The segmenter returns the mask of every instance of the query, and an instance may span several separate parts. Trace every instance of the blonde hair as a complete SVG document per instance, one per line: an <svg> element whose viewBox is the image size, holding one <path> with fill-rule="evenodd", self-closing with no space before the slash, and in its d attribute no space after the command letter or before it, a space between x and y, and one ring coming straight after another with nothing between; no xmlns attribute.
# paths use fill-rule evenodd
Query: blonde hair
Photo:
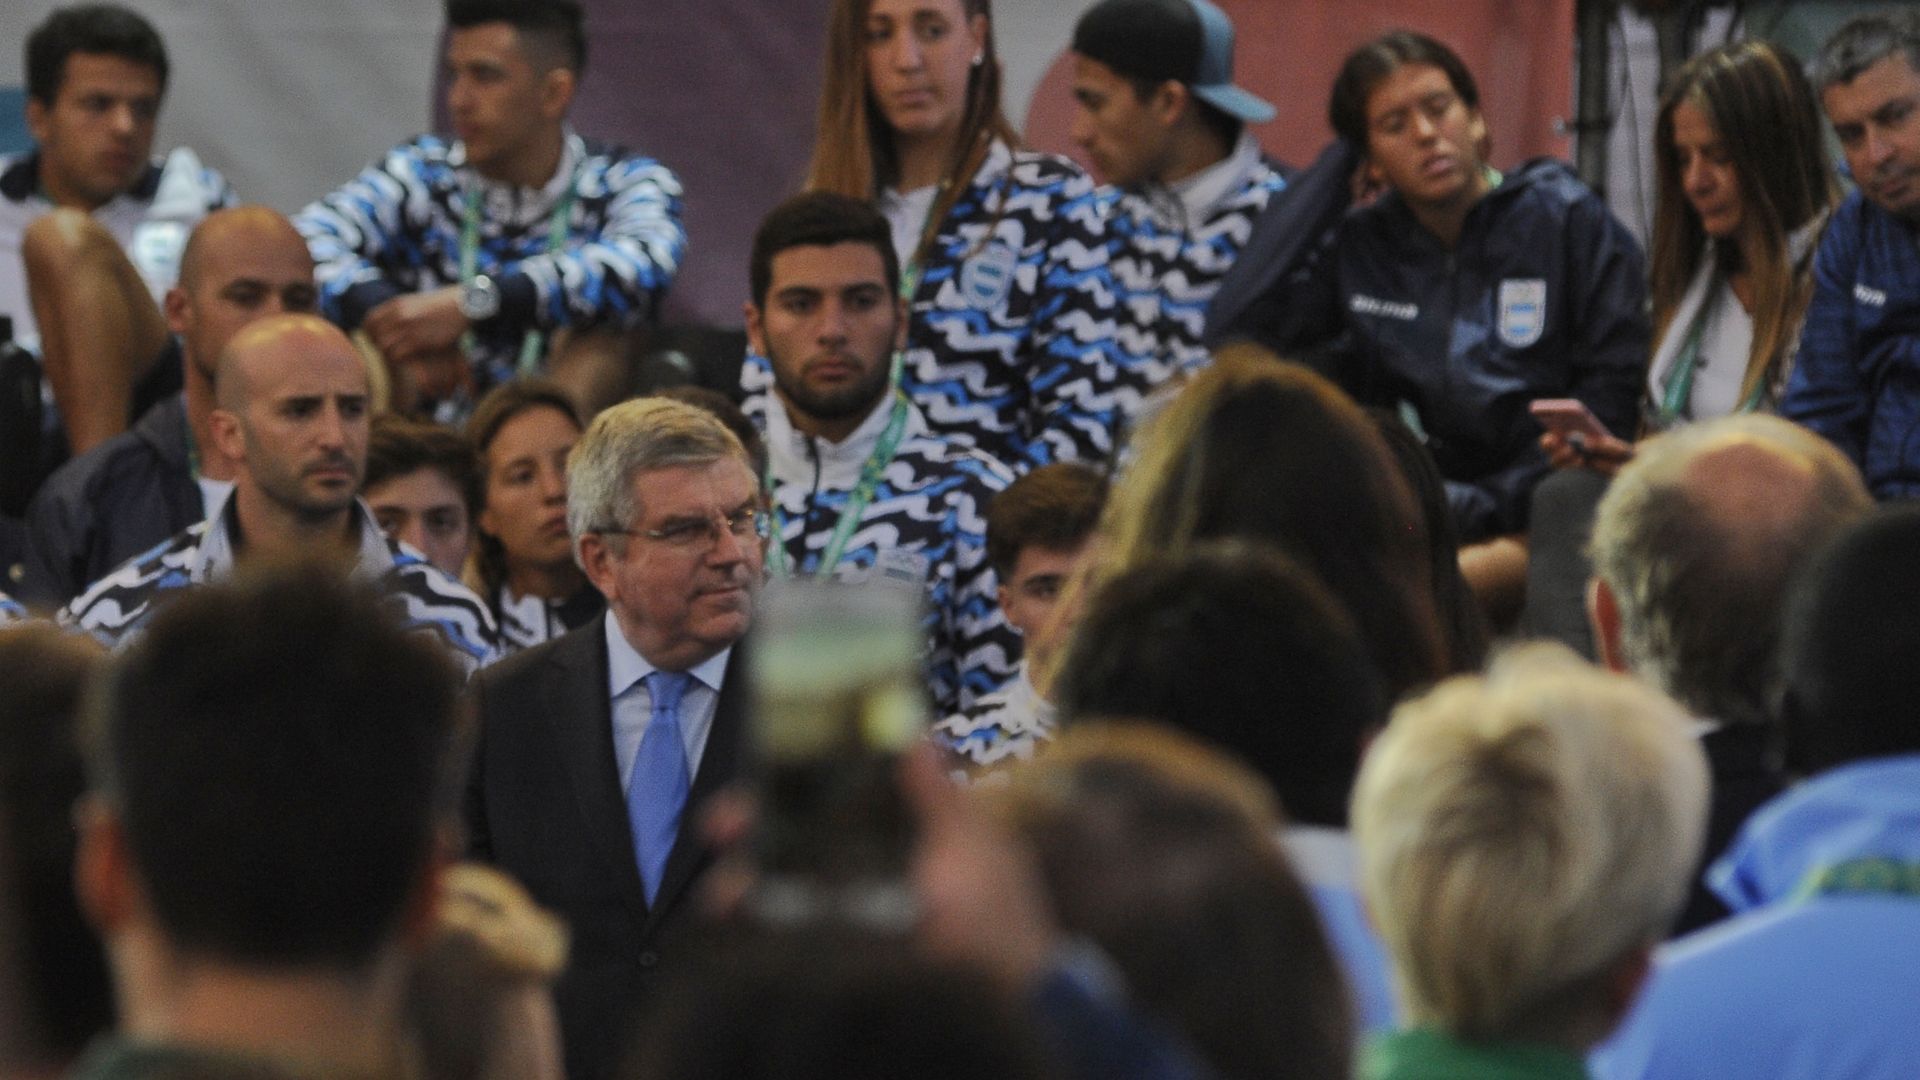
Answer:
<svg viewBox="0 0 1920 1080"><path fill-rule="evenodd" d="M1558 645L1532 645L1497 657L1485 676L1457 677L1399 708L1362 767L1351 811L1363 893L1392 959L1405 1021L1473 1039L1564 1040L1593 1012L1600 983L1628 957L1662 939L1685 899L1703 840L1708 788L1706 761L1681 708L1643 683L1591 667Z"/></svg>

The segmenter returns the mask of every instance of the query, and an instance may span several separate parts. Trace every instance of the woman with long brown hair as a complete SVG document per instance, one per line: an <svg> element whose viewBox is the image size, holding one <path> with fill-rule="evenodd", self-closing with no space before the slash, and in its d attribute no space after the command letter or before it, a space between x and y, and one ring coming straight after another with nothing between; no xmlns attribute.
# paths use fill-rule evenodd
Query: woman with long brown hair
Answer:
<svg viewBox="0 0 1920 1080"><path fill-rule="evenodd" d="M1812 288L1812 257L1822 227L1838 196L1823 139L1819 107L1797 58L1765 41L1743 41L1704 52L1677 71L1662 98L1655 138L1658 196L1650 257L1654 337L1644 410L1649 431L1738 412L1773 409L1790 373ZM1577 439L1549 431L1540 441L1558 472L1535 490L1523 632L1557 639L1593 656L1583 603L1589 568L1582 552L1595 508L1611 477L1635 452L1632 444L1614 437Z"/></svg>
<svg viewBox="0 0 1920 1080"><path fill-rule="evenodd" d="M1654 146L1658 187L1650 265L1654 344L1648 379L1647 425L1653 430L1731 413L1773 409L1790 371L1811 289L1811 257L1819 232L1838 196L1823 140L1819 108L1797 58L1764 40L1728 44L1699 55L1678 70L1662 98ZM1583 464L1609 475L1632 453L1627 443L1607 439L1578 448L1551 434L1543 442L1556 465Z"/></svg>
<svg viewBox="0 0 1920 1080"><path fill-rule="evenodd" d="M1134 402L1129 366L1115 339L1116 312L1107 271L1104 227L1092 180L1063 158L1022 150L1001 109L1001 67L994 48L989 0L836 0L830 15L827 62L808 188L873 201L891 223L911 323L899 381L938 431L962 438L1018 470L1057 459L1100 459L1110 453L1122 411ZM751 395L767 391L773 378L765 358L751 357L742 382Z"/></svg>

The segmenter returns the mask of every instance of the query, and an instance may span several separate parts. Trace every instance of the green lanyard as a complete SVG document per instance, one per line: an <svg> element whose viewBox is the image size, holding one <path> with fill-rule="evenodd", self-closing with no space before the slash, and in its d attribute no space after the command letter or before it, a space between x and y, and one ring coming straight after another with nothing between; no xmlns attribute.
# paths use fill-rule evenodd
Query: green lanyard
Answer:
<svg viewBox="0 0 1920 1080"><path fill-rule="evenodd" d="M480 205L484 198L483 191L471 190L466 193L459 253L459 273L462 286L470 284L476 275L480 217ZM546 255L553 256L563 249L567 238L570 214L574 201L578 178L577 170L569 179L566 189L555 205L550 218ZM536 373L545 342L545 335L537 329L529 329L524 336L516 367L518 375L527 376ZM474 334L470 329L462 338L462 350L471 355L475 346Z"/></svg>
<svg viewBox="0 0 1920 1080"><path fill-rule="evenodd" d="M906 431L910 409L907 399L897 388L897 376L900 360L897 353L895 359L896 378L891 415L874 448L863 465L859 481L841 508L838 520L814 576L827 577L844 554L847 545L875 494L880 478L895 456ZM766 487L772 507L772 534L766 557L767 570L775 577L786 578L794 573L791 559L785 547L784 516L775 499L770 464Z"/></svg>
<svg viewBox="0 0 1920 1080"><path fill-rule="evenodd" d="M1663 431L1687 417L1707 315L1707 306L1704 302L1688 328L1687 337L1676 357L1673 369L1666 384L1659 413L1659 426ZM1739 413L1748 413L1757 409L1764 395L1766 384L1763 378L1735 411Z"/></svg>

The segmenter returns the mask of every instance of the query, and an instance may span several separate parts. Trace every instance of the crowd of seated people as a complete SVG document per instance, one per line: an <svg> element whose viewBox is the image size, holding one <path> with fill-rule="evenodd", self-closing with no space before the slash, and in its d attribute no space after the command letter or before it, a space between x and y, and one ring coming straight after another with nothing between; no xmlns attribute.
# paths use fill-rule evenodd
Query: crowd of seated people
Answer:
<svg viewBox="0 0 1920 1080"><path fill-rule="evenodd" d="M814 153L802 191L770 200L740 280L747 346L736 395L642 379L630 334L653 324L687 245L680 183L663 163L575 132L568 119L590 46L577 0L446 0L446 134L412 138L292 218L245 204L190 150L148 160L170 68L152 25L115 3L56 9L25 40L32 153L0 162L0 309L44 381L43 410L0 401L0 488L37 491L0 533L11 572L0 618L0 1076L662 1080L909 1076L1038 1080L1906 1077L1920 1049L1920 723L1920 511L1892 505L1920 481L1920 14L1866 14L1839 28L1810 65L1759 39L1703 50L1668 79L1653 140L1659 192L1648 256L1565 164L1543 159L1496 169L1476 78L1443 41L1406 29L1375 37L1328 75L1334 146L1306 171L1265 159L1250 126L1284 111L1233 84L1234 24L1210 0L1093 0L1073 34L1076 137L1101 175L1024 147L1004 116L991 0L834 0Z"/></svg>

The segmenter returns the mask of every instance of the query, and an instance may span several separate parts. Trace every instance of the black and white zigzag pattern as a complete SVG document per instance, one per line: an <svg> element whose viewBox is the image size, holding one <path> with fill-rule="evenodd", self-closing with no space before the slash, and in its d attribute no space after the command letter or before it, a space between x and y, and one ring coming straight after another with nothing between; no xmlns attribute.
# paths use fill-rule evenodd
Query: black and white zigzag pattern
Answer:
<svg viewBox="0 0 1920 1080"><path fill-rule="evenodd" d="M575 197L568 216L568 246L556 255L547 254L550 219L561 191L556 187L532 199L498 185L484 185L471 170L454 164L450 143L429 134L400 145L342 187L305 208L294 220L314 253L323 309L335 321L349 322L343 301L351 288L385 281L407 293L458 283L462 218L469 190L485 190L477 257L479 272L495 276L518 272L531 279L536 297L532 325L492 326L479 338L475 361L484 387L510 377L526 330L607 323L629 326L649 317L674 276L685 249L680 183L670 170L649 158L572 136L563 168L573 168Z"/></svg>
<svg viewBox="0 0 1920 1080"><path fill-rule="evenodd" d="M1112 274L1126 311L1119 337L1123 355L1136 357L1138 366L1127 382L1147 393L1180 373L1190 373L1207 362L1210 355L1201 343L1208 306L1252 231L1255 220L1286 181L1264 161L1249 172L1243 184L1194 227L1186 228L1178 199L1133 192L1110 192L1109 230L1114 246Z"/></svg>
<svg viewBox="0 0 1920 1080"><path fill-rule="evenodd" d="M949 751L963 765L965 779L978 779L1017 762L1030 759L1038 749L1054 737L1057 717L1053 706L1040 699L1022 670L999 691L982 697L969 706L934 723L929 733L930 740Z"/></svg>
<svg viewBox="0 0 1920 1080"><path fill-rule="evenodd" d="M201 546L212 525L203 521L147 552L133 558L85 590L56 616L58 623L87 633L111 647L123 645L139 634L165 599L195 585L194 569L202 564ZM445 645L454 660L468 676L498 657L498 635L491 616L477 596L412 551L393 541L386 541L390 565L377 577L405 627L431 633Z"/></svg>
<svg viewBox="0 0 1920 1080"><path fill-rule="evenodd" d="M1002 464L943 438L913 433L903 440L833 572L837 578L855 581L914 575L923 578L928 601L926 677L939 714L960 708L999 687L1014 673L1019 655L1019 637L1005 623L996 601L997 580L986 558L984 511L989 500L1013 480ZM775 495L785 527L781 538L797 573L815 574L851 489L817 489L814 475L782 475L776 470Z"/></svg>

